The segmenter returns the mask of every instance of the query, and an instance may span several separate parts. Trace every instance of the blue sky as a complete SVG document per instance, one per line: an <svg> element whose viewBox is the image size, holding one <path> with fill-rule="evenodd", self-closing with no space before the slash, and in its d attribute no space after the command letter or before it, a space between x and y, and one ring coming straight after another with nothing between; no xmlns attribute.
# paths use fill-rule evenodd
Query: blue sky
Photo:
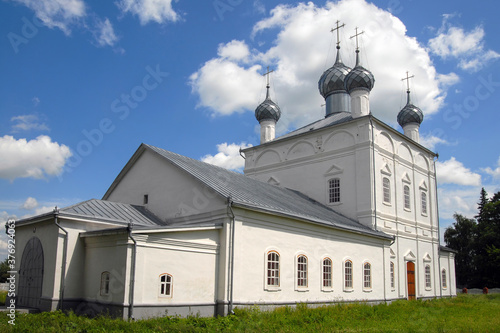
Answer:
<svg viewBox="0 0 500 333"><path fill-rule="evenodd" d="M354 65L354 46L350 38L356 26L365 31L360 44L363 65L374 73L376 82L371 94L371 108L374 115L398 129L395 117L405 102L405 84L401 81L407 70L416 77L411 81L413 102L423 110L425 117L420 130L421 142L439 154L438 173L441 228L451 225L454 211L473 217L482 186L491 194L500 190L500 151L498 144L500 89L500 23L496 17L498 6L494 1L453 1L407 0L315 2L219 0L210 1L132 0L101 1L9 0L0 3L0 219L27 217L92 198L101 198L118 173L142 142L240 171L244 162L238 155L238 148L259 143L258 125L252 112L265 96L265 80L261 75L268 65L275 70L271 77L273 98L284 112L277 128L278 135L323 117L322 98L317 89L317 79L334 61L334 36L329 32L337 19L346 24L341 33L342 56L346 65ZM0 235L0 256L5 255L5 237Z"/></svg>

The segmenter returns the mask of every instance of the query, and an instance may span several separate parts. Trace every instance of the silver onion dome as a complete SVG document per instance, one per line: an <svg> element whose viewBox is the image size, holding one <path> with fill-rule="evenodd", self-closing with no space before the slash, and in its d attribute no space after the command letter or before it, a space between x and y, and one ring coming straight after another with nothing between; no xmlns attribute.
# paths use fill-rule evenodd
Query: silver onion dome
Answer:
<svg viewBox="0 0 500 333"><path fill-rule="evenodd" d="M407 93L408 95L407 99L407 103L403 109L398 113L397 120L401 127L411 123L415 123L419 125L422 123L424 117L423 113L421 109L411 103L410 96L410 92L408 89Z"/></svg>
<svg viewBox="0 0 500 333"><path fill-rule="evenodd" d="M278 105L272 101L269 95L269 84L267 87L266 98L255 110L255 116L259 123L265 120L274 120L276 123L280 119L281 111Z"/></svg>
<svg viewBox="0 0 500 333"><path fill-rule="evenodd" d="M375 81L373 74L368 70L361 66L359 60L359 50L356 50L356 65L345 78L345 89L350 93L355 90L360 89L365 89L371 91L374 85Z"/></svg>
<svg viewBox="0 0 500 333"><path fill-rule="evenodd" d="M337 55L336 60L333 66L328 69L323 73L318 82L318 88L321 95L325 98L331 94L338 92L347 92L344 83L346 77L351 70L351 68L343 64L343 63L340 57L340 47L337 47Z"/></svg>

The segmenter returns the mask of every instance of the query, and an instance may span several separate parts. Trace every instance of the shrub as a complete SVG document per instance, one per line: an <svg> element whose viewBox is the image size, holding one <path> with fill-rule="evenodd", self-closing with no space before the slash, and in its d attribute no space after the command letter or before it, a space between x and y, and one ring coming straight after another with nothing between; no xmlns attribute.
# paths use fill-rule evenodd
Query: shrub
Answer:
<svg viewBox="0 0 500 333"><path fill-rule="evenodd" d="M462 293L467 294L468 293L468 289L464 287L462 290Z"/></svg>
<svg viewBox="0 0 500 333"><path fill-rule="evenodd" d="M487 287L484 287L483 290L483 294L488 294L489 291Z"/></svg>

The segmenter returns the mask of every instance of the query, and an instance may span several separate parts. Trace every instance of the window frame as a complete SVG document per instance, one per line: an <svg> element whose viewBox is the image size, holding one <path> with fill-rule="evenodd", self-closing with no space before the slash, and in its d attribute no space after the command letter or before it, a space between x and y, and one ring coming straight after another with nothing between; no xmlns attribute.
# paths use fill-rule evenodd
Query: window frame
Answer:
<svg viewBox="0 0 500 333"><path fill-rule="evenodd" d="M366 291L371 291L372 289L372 273L371 266L370 262L366 261L363 264L362 269L363 267L363 290Z"/></svg>
<svg viewBox="0 0 500 333"><path fill-rule="evenodd" d="M383 189L383 203L387 205L391 205L391 192L390 179L387 177L383 177L382 181Z"/></svg>
<svg viewBox="0 0 500 333"><path fill-rule="evenodd" d="M296 290L299 291L307 291L308 289L308 257L304 254L298 254L297 256L296 254L295 265L295 282ZM299 261L302 260L304 261Z"/></svg>
<svg viewBox="0 0 500 333"><path fill-rule="evenodd" d="M159 275L159 284L158 293L159 297L164 298L172 298L173 294L173 277L171 274L167 273L163 273ZM162 291L162 287L164 286L168 286L168 288L164 288L165 292L163 294ZM166 277L166 281L162 281L162 277ZM168 295L167 293L168 290Z"/></svg>
<svg viewBox="0 0 500 333"><path fill-rule="evenodd" d="M105 271L101 273L100 290L100 295L103 296L107 296L109 295L110 279L110 273L109 271Z"/></svg>
<svg viewBox="0 0 500 333"><path fill-rule="evenodd" d="M280 280L281 274L280 275L281 263L281 257L280 253L276 250L268 250L265 254L265 282L264 280L265 286L265 290L272 291L280 291L281 278ZM270 256L274 255L276 260L270 260ZM270 278L274 282L278 282L276 283L269 284ZM270 263L272 265L273 262L277 267L270 267ZM269 273L274 271L275 277L271 273L271 277Z"/></svg>
<svg viewBox="0 0 500 333"><path fill-rule="evenodd" d="M394 261L390 261L390 284L391 290L395 290L395 266Z"/></svg>
<svg viewBox="0 0 500 333"><path fill-rule="evenodd" d="M324 291L332 291L333 289L333 260L329 257L323 257L321 261L321 290ZM329 262L329 265L326 265L325 262Z"/></svg>
<svg viewBox="0 0 500 333"><path fill-rule="evenodd" d="M405 210L410 211L411 211L411 197L410 186L406 184L404 184L403 187L403 206Z"/></svg>
<svg viewBox="0 0 500 333"><path fill-rule="evenodd" d="M341 202L341 191L340 184L341 182L339 177L334 177L336 178L330 178L327 183L328 187L327 196L329 205L330 204L334 204L332 205L340 204Z"/></svg>
<svg viewBox="0 0 500 333"><path fill-rule="evenodd" d="M432 288L431 272L431 268L429 264L426 264L424 268L425 284L425 289L427 290L431 290Z"/></svg>
<svg viewBox="0 0 500 333"><path fill-rule="evenodd" d="M441 272L442 287L443 289L447 289L447 277L446 270L444 267Z"/></svg>
<svg viewBox="0 0 500 333"><path fill-rule="evenodd" d="M422 215L427 216L428 214L428 207L427 192L425 191L421 191L421 213Z"/></svg>
<svg viewBox="0 0 500 333"><path fill-rule="evenodd" d="M343 262L343 290L346 292L350 292L354 290L353 285L354 280L354 276L353 272L354 268L353 263L351 259L345 259ZM347 267L348 262L349 263L349 267ZM349 273L348 271L349 268ZM349 284L347 283L350 282Z"/></svg>

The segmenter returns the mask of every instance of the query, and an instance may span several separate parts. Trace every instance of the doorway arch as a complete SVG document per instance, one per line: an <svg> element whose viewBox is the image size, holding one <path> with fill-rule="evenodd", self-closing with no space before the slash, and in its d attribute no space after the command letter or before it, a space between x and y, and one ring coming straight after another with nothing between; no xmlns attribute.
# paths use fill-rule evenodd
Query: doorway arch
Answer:
<svg viewBox="0 0 500 333"><path fill-rule="evenodd" d="M32 237L27 243L23 251L19 273L19 285L17 299L17 303L19 307L39 308L42 292L44 268L44 260L43 247L38 237Z"/></svg>

